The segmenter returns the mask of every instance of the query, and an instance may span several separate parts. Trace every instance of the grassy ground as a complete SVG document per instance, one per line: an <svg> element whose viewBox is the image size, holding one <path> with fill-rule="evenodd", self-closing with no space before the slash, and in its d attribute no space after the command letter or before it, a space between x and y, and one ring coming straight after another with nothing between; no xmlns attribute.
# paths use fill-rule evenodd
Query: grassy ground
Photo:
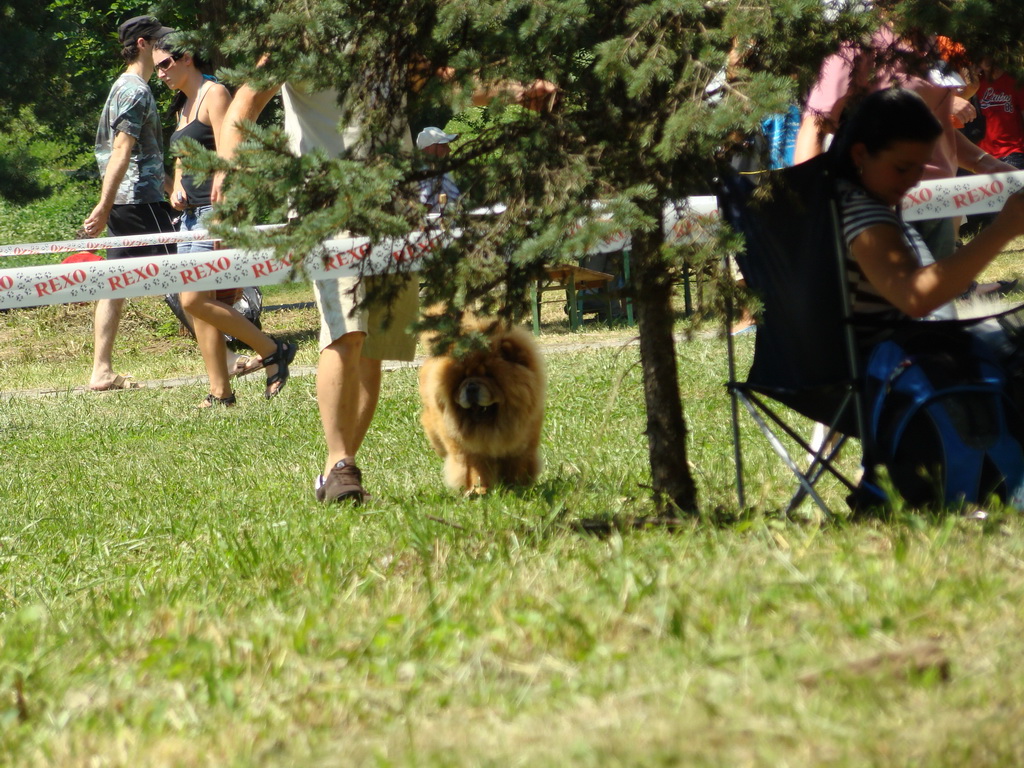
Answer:
<svg viewBox="0 0 1024 768"><path fill-rule="evenodd" d="M631 329L568 334L556 306L546 317L551 400L545 424L544 475L536 488L468 501L442 488L440 466L419 430L414 369L386 373L381 406L361 457L376 501L361 509L319 507L311 486L323 452L312 376L297 376L279 398L265 403L258 376L239 385L240 406L231 411L198 412L204 382L99 395L75 394L89 371L89 307L10 312L0 323L0 375L4 391L57 388L59 394L0 398L0 507L0 764L82 766L552 766L751 765L1003 766L1023 764L1024 668L1024 530L1017 515L992 508L986 521L902 511L887 520L829 522L778 517L790 484L763 447L749 450L752 510L735 510L722 340L700 333L678 347L694 469L705 515L672 530L582 532L580 522L645 514L648 477L639 367ZM148 298L132 302L116 351L118 368L145 382L198 375L202 365L192 343L175 336L167 308ZM267 313L266 329L300 342L299 365L314 365L315 310ZM268 305L303 301L304 287L269 294ZM742 358L749 359L753 339L739 336Z"/></svg>

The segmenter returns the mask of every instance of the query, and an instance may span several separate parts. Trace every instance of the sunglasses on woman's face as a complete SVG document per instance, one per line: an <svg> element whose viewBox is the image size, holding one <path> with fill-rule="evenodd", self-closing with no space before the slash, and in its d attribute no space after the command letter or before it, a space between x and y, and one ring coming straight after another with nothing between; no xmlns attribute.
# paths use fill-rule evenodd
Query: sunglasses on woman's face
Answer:
<svg viewBox="0 0 1024 768"><path fill-rule="evenodd" d="M168 56L168 57L155 64L156 69L162 72L167 70L177 59L173 56Z"/></svg>

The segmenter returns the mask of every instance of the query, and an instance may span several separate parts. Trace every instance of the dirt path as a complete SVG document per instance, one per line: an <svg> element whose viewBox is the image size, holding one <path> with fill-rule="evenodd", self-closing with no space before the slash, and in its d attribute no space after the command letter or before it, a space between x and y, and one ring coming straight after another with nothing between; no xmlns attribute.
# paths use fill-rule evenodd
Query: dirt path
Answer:
<svg viewBox="0 0 1024 768"><path fill-rule="evenodd" d="M600 349L633 347L639 343L634 328L621 331L611 331L596 337L577 339L564 336L541 336L538 340L545 354L560 354ZM92 394L84 385L72 388L43 388L12 390L0 392L0 399L40 397L73 394ZM131 381L132 389L167 389L187 385L201 384L207 380L204 375ZM418 356L411 362L385 362L384 371L391 371L407 368L416 368L423 364L424 356ZM292 377L312 376L317 372L314 366L293 366L291 370ZM684 337L676 336L677 342L683 341Z"/></svg>

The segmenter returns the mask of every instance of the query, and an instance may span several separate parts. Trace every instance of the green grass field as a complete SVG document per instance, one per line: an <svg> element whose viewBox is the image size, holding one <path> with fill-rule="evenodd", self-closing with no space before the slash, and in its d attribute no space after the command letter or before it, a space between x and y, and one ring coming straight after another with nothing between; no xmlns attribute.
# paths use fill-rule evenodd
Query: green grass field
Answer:
<svg viewBox="0 0 1024 768"><path fill-rule="evenodd" d="M0 316L0 451L0 764L16 766L950 766L1024 765L1024 618L1024 530L1017 515L992 509L986 521L902 511L885 520L819 522L807 505L793 521L779 517L790 483L763 447L748 450L750 510L736 511L722 340L703 333L677 346L694 469L704 515L671 529L608 528L602 536L585 533L592 521L617 522L651 513L637 351L629 329L570 334L552 320L545 331L551 391L544 440L545 472L535 489L468 500L443 489L440 464L419 429L415 369L388 371L378 415L360 458L375 501L362 509L316 505L311 484L324 456L312 375L295 376L279 398L264 402L259 375L239 384L239 408L200 413L194 407L206 392L194 344L175 335L169 312L155 298L132 301L115 352L116 366L151 387L101 395L72 392L87 379L91 355L90 307L54 307ZM300 343L299 367L314 366L314 309L265 314L266 328ZM268 294L267 304L302 301L305 287L291 286ZM739 342L745 360L753 347L749 335ZM158 380L191 377L179 387Z"/></svg>

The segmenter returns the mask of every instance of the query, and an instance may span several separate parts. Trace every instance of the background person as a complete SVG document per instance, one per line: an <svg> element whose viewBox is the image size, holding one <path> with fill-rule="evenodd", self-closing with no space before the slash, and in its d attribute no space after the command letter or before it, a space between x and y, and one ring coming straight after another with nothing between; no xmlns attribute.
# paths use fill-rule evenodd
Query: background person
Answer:
<svg viewBox="0 0 1024 768"><path fill-rule="evenodd" d="M461 196L460 190L449 172L445 172L421 181L419 188L419 201L433 213L442 213L446 205L455 203ZM442 161L450 155L450 143L458 138L458 134L448 134L439 128L431 126L423 129L417 136L416 145L432 166Z"/></svg>
<svg viewBox="0 0 1024 768"><path fill-rule="evenodd" d="M977 96L980 110L985 120L985 132L978 145L994 157L1018 169L1024 169L1024 87L1003 69L986 59L981 64Z"/></svg>
<svg viewBox="0 0 1024 768"><path fill-rule="evenodd" d="M152 16L139 16L126 21L117 28L127 69L113 84L100 117L96 136L95 153L102 181L99 201L84 221L82 231L89 237L100 237L106 228L112 237L173 231L171 216L164 200L165 177L161 126L156 103L148 84L153 71L152 42L170 31ZM101 299L96 302L94 318L94 356L89 388L95 391L124 388L126 377L114 373L112 362L112 351L125 299ZM107 258L112 259L169 253L168 245L107 249Z"/></svg>
<svg viewBox="0 0 1024 768"><path fill-rule="evenodd" d="M206 408L216 405L234 406L236 399L230 384L224 333L235 337L252 348L260 357L255 364L242 370L243 374L265 367L267 371L266 398L276 396L287 382L290 362L294 359L295 347L287 342L276 342L235 309L233 303L219 300L217 290L180 293L181 306L192 318L195 335L209 378L210 392L198 407ZM178 94L172 107L176 117L176 125L169 142L171 147L181 146L182 139L190 138L209 150L217 150L216 140L231 101L227 88L203 73L202 63L193 53L175 45L175 34L167 34L153 44L152 59L159 79ZM170 195L172 208L181 212L181 230L206 229L206 218L212 209L211 199L212 178L202 179L183 173L180 157L175 162L175 170ZM178 244L178 254L214 250L212 240Z"/></svg>
<svg viewBox="0 0 1024 768"><path fill-rule="evenodd" d="M980 116L980 136L976 139L979 147L1001 161L1017 169L1024 169L1024 86L986 56L979 65L979 86L975 98ZM970 226L973 231L990 223L996 215L987 213L969 217ZM1004 293L1016 287L1018 280L1008 281L999 281L1000 292Z"/></svg>

